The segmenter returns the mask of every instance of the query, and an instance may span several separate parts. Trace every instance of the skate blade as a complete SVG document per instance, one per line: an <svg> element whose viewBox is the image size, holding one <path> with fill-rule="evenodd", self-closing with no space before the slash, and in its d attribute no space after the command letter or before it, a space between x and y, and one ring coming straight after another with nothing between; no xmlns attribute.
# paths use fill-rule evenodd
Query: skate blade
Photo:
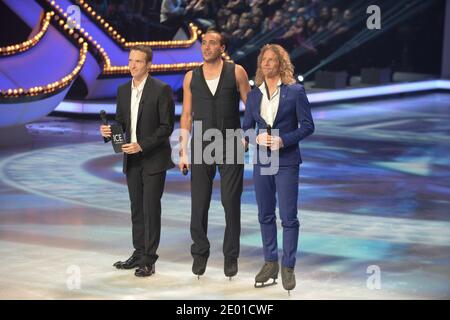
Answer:
<svg viewBox="0 0 450 320"><path fill-rule="evenodd" d="M257 288L262 288L276 285L277 283L275 279L273 279L273 282L269 283L259 283L255 282L254 287Z"/></svg>

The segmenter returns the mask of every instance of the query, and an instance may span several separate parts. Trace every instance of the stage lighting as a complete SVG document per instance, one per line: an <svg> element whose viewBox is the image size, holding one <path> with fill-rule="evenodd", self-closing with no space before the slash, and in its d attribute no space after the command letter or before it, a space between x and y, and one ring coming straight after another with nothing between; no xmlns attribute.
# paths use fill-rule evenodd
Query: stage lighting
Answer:
<svg viewBox="0 0 450 320"><path fill-rule="evenodd" d="M304 77L302 75L298 75L297 78L299 82L303 82L304 81Z"/></svg>
<svg viewBox="0 0 450 320"><path fill-rule="evenodd" d="M253 87L255 85L254 80L249 80L249 85Z"/></svg>

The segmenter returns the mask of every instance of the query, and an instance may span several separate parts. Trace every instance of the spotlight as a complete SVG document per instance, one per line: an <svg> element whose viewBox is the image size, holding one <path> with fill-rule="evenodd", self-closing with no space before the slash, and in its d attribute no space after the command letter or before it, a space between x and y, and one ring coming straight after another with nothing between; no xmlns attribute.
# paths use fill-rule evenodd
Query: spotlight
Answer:
<svg viewBox="0 0 450 320"><path fill-rule="evenodd" d="M249 85L253 87L255 85L254 80L249 80Z"/></svg>
<svg viewBox="0 0 450 320"><path fill-rule="evenodd" d="M299 82L303 82L304 81L304 77L302 75L298 75L297 78Z"/></svg>

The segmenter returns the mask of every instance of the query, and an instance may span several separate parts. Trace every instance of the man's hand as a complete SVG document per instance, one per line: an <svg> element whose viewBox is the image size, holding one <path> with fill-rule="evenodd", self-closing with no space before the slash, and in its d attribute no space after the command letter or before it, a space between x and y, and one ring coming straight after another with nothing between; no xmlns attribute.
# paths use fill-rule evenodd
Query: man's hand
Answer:
<svg viewBox="0 0 450 320"><path fill-rule="evenodd" d="M128 143L130 144L126 144L122 145L122 151L125 153L130 154L134 154L142 151L142 149L138 143Z"/></svg>
<svg viewBox="0 0 450 320"><path fill-rule="evenodd" d="M111 136L111 126L109 125L101 125L100 128L101 135L106 138L110 138Z"/></svg>
<svg viewBox="0 0 450 320"><path fill-rule="evenodd" d="M247 152L248 150L248 144L249 144L247 140L244 138L242 139L241 140L241 141L243 145L244 151Z"/></svg>
<svg viewBox="0 0 450 320"><path fill-rule="evenodd" d="M188 157L187 152L182 149L180 149L179 154L179 161L178 166L180 171L183 172L183 168L185 168L185 167L189 170L190 168L189 161Z"/></svg>
<svg viewBox="0 0 450 320"><path fill-rule="evenodd" d="M268 147L270 147L271 140L271 136L265 132L263 133L258 135L256 139L257 144L262 145Z"/></svg>
<svg viewBox="0 0 450 320"><path fill-rule="evenodd" d="M282 139L278 136L275 136L269 135L265 132L263 133L258 135L256 140L257 144L265 146L271 149L272 150L278 150L282 148L283 147L283 143Z"/></svg>
<svg viewBox="0 0 450 320"><path fill-rule="evenodd" d="M271 136L270 135L271 139L270 149L274 151L277 150L281 149L283 147L283 143L282 139L278 136Z"/></svg>

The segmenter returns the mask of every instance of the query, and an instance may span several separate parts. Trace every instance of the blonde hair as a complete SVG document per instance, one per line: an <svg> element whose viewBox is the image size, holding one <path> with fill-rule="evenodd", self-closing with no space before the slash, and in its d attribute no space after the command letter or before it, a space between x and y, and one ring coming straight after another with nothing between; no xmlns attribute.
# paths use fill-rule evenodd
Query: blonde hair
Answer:
<svg viewBox="0 0 450 320"><path fill-rule="evenodd" d="M264 76L262 72L261 64L264 53L268 50L273 51L277 57L279 62L279 70L282 83L287 85L296 83L295 79L293 75L294 71L294 67L287 52L284 48L277 44L265 44L262 48L258 57L257 62L257 69L255 79L255 85L260 86L264 81Z"/></svg>

